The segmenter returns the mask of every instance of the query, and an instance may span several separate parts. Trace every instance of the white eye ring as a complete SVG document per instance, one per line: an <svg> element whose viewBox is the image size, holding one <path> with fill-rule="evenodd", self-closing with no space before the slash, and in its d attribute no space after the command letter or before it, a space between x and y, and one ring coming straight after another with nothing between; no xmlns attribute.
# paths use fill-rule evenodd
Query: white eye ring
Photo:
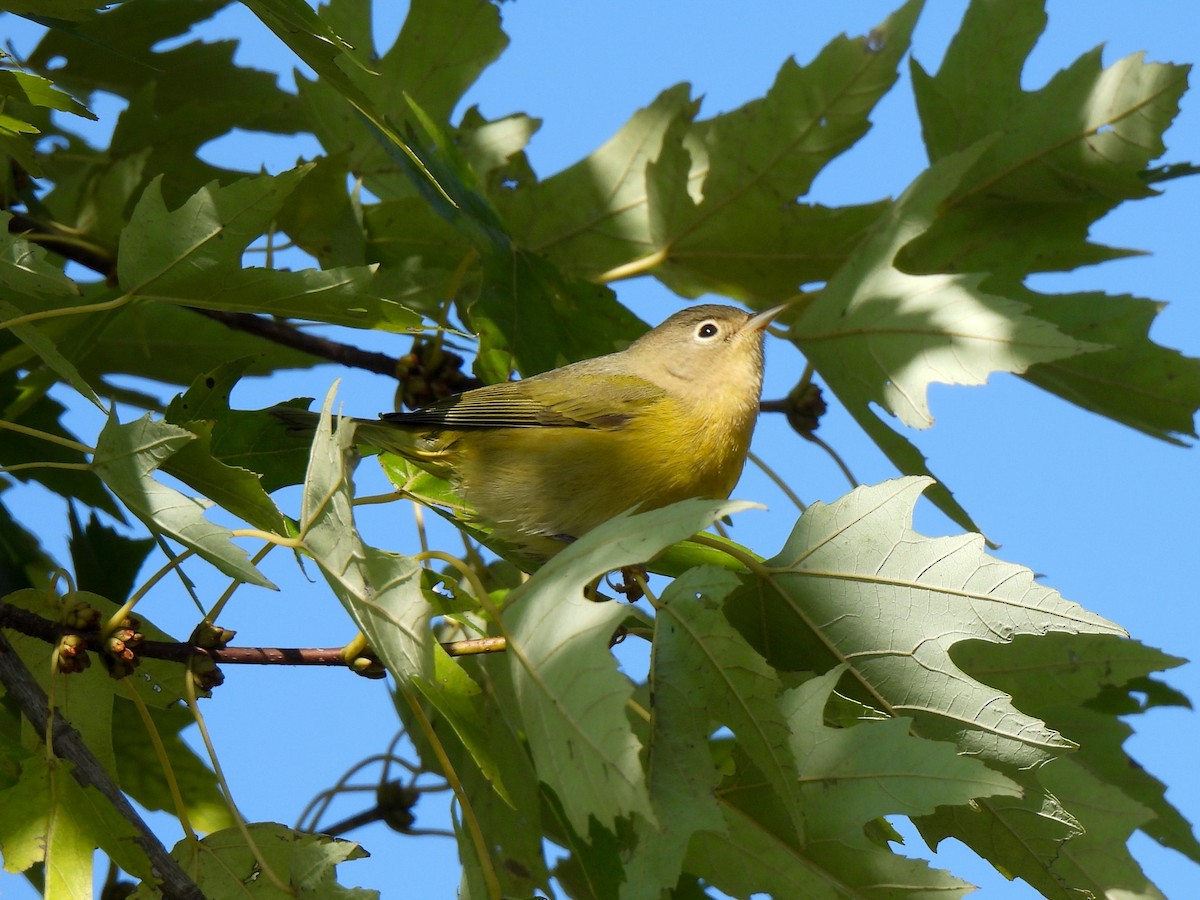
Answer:
<svg viewBox="0 0 1200 900"><path fill-rule="evenodd" d="M698 325L695 334L696 338L700 340L709 341L720 335L720 328L713 320L707 320Z"/></svg>

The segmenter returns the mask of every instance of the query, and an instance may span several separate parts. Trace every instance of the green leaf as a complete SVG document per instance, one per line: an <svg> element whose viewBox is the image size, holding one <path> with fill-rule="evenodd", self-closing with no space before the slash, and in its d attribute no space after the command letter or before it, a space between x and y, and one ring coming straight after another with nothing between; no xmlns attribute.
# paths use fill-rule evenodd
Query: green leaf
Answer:
<svg viewBox="0 0 1200 900"><path fill-rule="evenodd" d="M973 807L961 806L946 807L913 820L929 846L935 848L944 837L952 836L995 865L1009 878L1021 877L1047 896L1062 899L1079 896L1070 886L1057 882L1047 870L1064 847L1084 833L1084 825L1051 793L1047 792L1032 773L1011 772L1013 778L1026 787L1024 797L998 797L977 801Z"/></svg>
<svg viewBox="0 0 1200 900"><path fill-rule="evenodd" d="M68 764L57 761L48 768L45 796L46 815L44 836L45 896L87 897L93 894L92 871L95 846L88 833L87 823L83 821L78 806L78 786L69 775Z"/></svg>
<svg viewBox="0 0 1200 900"><path fill-rule="evenodd" d="M336 866L343 861L363 858L368 855L357 843L300 832L272 823L252 823L247 826L249 838L261 854L264 862L289 890L281 892L264 872L240 828L230 828L207 836L200 841L182 840L172 849L172 856L178 860L206 897L253 897L276 898L305 895L356 900L378 900L378 891L343 887L336 880ZM144 883L133 896L145 900L154 895Z"/></svg>
<svg viewBox="0 0 1200 900"><path fill-rule="evenodd" d="M377 76L371 79L370 94L377 106L390 120L400 123L409 113L405 97L411 97L436 122L447 123L464 95L489 65L496 60L508 45L508 39L501 28L500 8L485 0L413 0L395 44L378 59Z"/></svg>
<svg viewBox="0 0 1200 900"><path fill-rule="evenodd" d="M224 509L258 529L281 534L287 531L285 518L268 496L261 483L261 476L247 469L228 465L216 458L214 444L214 423L206 421L179 422L198 439L185 445L161 465L162 471L174 476Z"/></svg>
<svg viewBox="0 0 1200 900"><path fill-rule="evenodd" d="M299 0L250 0L245 5L302 60L348 99L357 98L362 95L350 76L356 69L374 74L372 70L361 63L356 55L352 54L353 46L343 39L309 6Z"/></svg>
<svg viewBox="0 0 1200 900"><path fill-rule="evenodd" d="M668 586L657 606L649 685L654 699L648 753L648 784L659 827L638 820L638 853L628 862L625 897L655 898L678 881L690 839L697 832L726 833L724 818L714 793L721 780L707 743L715 727L727 726L763 777L770 804L780 806L787 833L779 838L801 845L805 829L799 794L799 772L790 746L791 732L778 703L781 686L777 675L731 626L720 609L720 602L740 584L733 573L713 567L702 567L688 571Z"/></svg>
<svg viewBox="0 0 1200 900"><path fill-rule="evenodd" d="M59 760L48 760L44 754L34 753L24 759L19 783L0 793L0 799L6 814L0 818L0 842L7 872L21 872L40 860L45 862L46 896L92 897L93 850L100 847L120 866L136 877L151 878L150 863L137 841L137 832L93 787L82 788L71 773L70 763Z"/></svg>
<svg viewBox="0 0 1200 900"><path fill-rule="evenodd" d="M19 309L6 301L0 300L0 326L14 334L65 382L71 385L83 396L94 403L97 407L104 408L91 386L85 381L72 361L62 354L52 341L39 326L33 323L16 321L24 317Z"/></svg>
<svg viewBox="0 0 1200 900"><path fill-rule="evenodd" d="M101 14L67 28L54 28L43 38L26 63L52 77L59 86L87 98L98 86L129 101L129 107L120 117L109 150L115 158L148 152L147 173L170 173L164 191L176 203L213 179L228 181L243 174L212 166L199 159L196 152L206 143L238 129L291 135L306 128L296 96L280 88L277 73L236 66L233 59L239 43L228 40L180 40L194 25L211 17L227 4L224 0L196 0L183 4L149 0L126 0ZM71 223L73 210L58 209L56 219Z"/></svg>
<svg viewBox="0 0 1200 900"><path fill-rule="evenodd" d="M801 896L815 900L839 900L848 896L900 896L914 900L943 900L961 897L974 890L971 885L924 862L877 850L869 860L847 848L830 847L824 858L816 859L807 851L788 846L742 810L729 806L726 811L727 837L700 832L691 843L686 868L728 895L744 897L760 893L774 897ZM798 883L804 893L797 894Z"/></svg>
<svg viewBox="0 0 1200 900"><path fill-rule="evenodd" d="M43 550L37 537L15 520L0 498L0 580L10 590L18 590L44 584L46 572L54 571L56 564Z"/></svg>
<svg viewBox="0 0 1200 900"><path fill-rule="evenodd" d="M385 52L376 51L370 30L363 27L370 5L362 0L339 0L322 9L320 25L310 25L311 33L330 28L350 36L353 45L307 49L300 44L308 37L301 33L291 48L322 77L314 82L299 80L299 96L308 105L316 134L329 152L348 151L351 170L362 175L368 188L386 202L429 189L436 204L455 194L451 184L442 184L449 172L430 173L436 162L424 148L419 153L397 133L416 121L410 100L443 128L464 92L508 44L499 26L499 12L493 4L479 0L443 0L412 3L396 42ZM332 71L326 66L325 55L342 62ZM470 144L470 131L455 136ZM394 150L399 167L388 161Z"/></svg>
<svg viewBox="0 0 1200 900"><path fill-rule="evenodd" d="M0 69L0 97L17 99L35 106L67 112L96 121L97 116L67 93L57 89L50 80L27 72Z"/></svg>
<svg viewBox="0 0 1200 900"><path fill-rule="evenodd" d="M477 373L487 382L507 381L514 369L528 376L572 362L616 351L639 336L646 326L618 301L611 289L566 278L544 259L515 247L510 252L494 253L485 259L482 289L467 313L471 328L479 333L479 349L475 366Z"/></svg>
<svg viewBox="0 0 1200 900"><path fill-rule="evenodd" d="M810 842L829 841L843 842L863 824L879 816L898 814L912 816L930 812L937 806L963 805L979 797L1021 796L1022 787L975 759L958 754L952 744L927 741L910 734L910 722L905 719L870 719L849 728L831 728L824 725L824 711L844 670L835 669L786 692L781 708L792 725L792 744L802 776L805 812L810 831ZM864 837L859 849L865 849L869 843Z"/></svg>
<svg viewBox="0 0 1200 900"><path fill-rule="evenodd" d="M262 496L262 491L272 491L284 486L302 483L309 458L311 435L288 430L280 419L269 411L230 410L229 394L237 380L256 363L253 358L241 358L224 363L204 375L196 377L188 391L172 400L164 414L168 422L181 425L197 421L211 424L211 456L226 467L257 473L256 485L247 484L247 499L253 501L251 509L258 508L264 520L278 524L278 513L271 501ZM311 401L301 398L278 406L303 408Z"/></svg>
<svg viewBox="0 0 1200 900"><path fill-rule="evenodd" d="M729 614L739 629L779 669L808 670L846 663L848 693L894 716L911 716L921 737L957 742L960 751L1021 768L1039 764L1076 746L1037 719L1018 710L1004 693L975 681L954 665L948 652L955 643L972 638L993 642L1004 642L1020 634L1043 634L1052 631L1125 635L1122 629L1035 582L1031 571L985 555L980 535L930 539L911 530L912 505L930 481L920 478L906 478L856 490L831 505L813 504L800 519L781 553L764 563L765 573L730 600Z"/></svg>
<svg viewBox="0 0 1200 900"><path fill-rule="evenodd" d="M639 757L640 745L624 713L633 688L619 672L607 644L625 613L617 604L585 600L583 589L604 572L649 559L660 550L703 529L721 516L747 508L748 503L717 503L696 500L640 514L617 516L560 552L510 597L503 616L509 666L520 714L539 777L557 794L568 823L577 834L587 834L589 815L610 830L616 819L636 813L651 822L655 822Z"/></svg>
<svg viewBox="0 0 1200 900"><path fill-rule="evenodd" d="M1067 841L1047 867L1047 878L1042 879L1041 891L1052 897L1053 885L1063 897L1078 897L1081 891L1090 891L1096 896L1133 896L1165 899L1143 872L1129 851L1128 842L1133 830L1153 818L1153 813L1131 799L1118 782L1101 781L1070 757L1053 761L1038 771L1038 778L1050 796L1057 798L1077 816L1083 832ZM1063 890L1060 885L1071 885L1071 890ZM1031 884L1038 884L1038 880L1028 879Z"/></svg>
<svg viewBox="0 0 1200 900"><path fill-rule="evenodd" d="M1124 200L1149 197L1155 193L1141 176L1147 164L1166 150L1160 137L1177 114L1189 67L1143 63L1142 54L1129 56L1102 70L1100 48L1089 51L1035 92L1021 88L1022 69L1046 21L1041 0L1021 0L1001 7L983 3L972 4L935 77L913 62L913 80L926 141L934 163L999 133L946 197L929 227L901 256L901 267L919 271L1002 271L1018 277L1032 271L1067 270L1129 253L1088 243L1089 225Z"/></svg>
<svg viewBox="0 0 1200 900"><path fill-rule="evenodd" d="M248 0L246 5L286 44L349 104L360 114L369 132L382 148L398 162L415 184L433 202L447 201L451 207L455 206L446 190L431 172L426 160L405 141L388 121L388 116L362 88L352 73L357 69L375 74L350 53L351 46L337 35L330 26L307 5L299 0ZM338 102L335 109L340 113L342 104Z"/></svg>
<svg viewBox="0 0 1200 900"><path fill-rule="evenodd" d="M778 891L783 878L791 876L794 891L813 897L865 896L902 886L902 896L960 896L969 886L919 860L906 859L868 837L868 825L883 815L931 812L940 805L960 806L983 796L1021 794L1020 786L988 769L982 762L957 755L952 745L925 741L909 734L910 723L903 719L869 720L844 729L825 726L825 709L843 669L838 667L783 694L781 708L791 725L791 742L809 837L802 847L782 840L762 801L771 795L756 780L757 772L739 773L722 785L721 796L729 828L727 843L741 855L717 854L710 834L700 837L701 850L688 857L693 870L726 891ZM755 874L753 867L763 851L769 861Z"/></svg>
<svg viewBox="0 0 1200 900"><path fill-rule="evenodd" d="M128 374L184 386L190 384L198 372L210 367L215 360L249 358L253 360L247 374L266 375L278 370L308 368L324 361L302 351L264 340L260 337L230 328L189 309L167 304L136 304L116 314L109 325L80 351L79 364L85 376L98 380L103 375Z"/></svg>
<svg viewBox="0 0 1200 900"><path fill-rule="evenodd" d="M146 416L135 422L123 425L111 416L98 437L93 466L105 483L148 528L180 542L227 575L247 583L270 588L275 588L251 563L245 551L233 543L230 531L204 519L202 504L153 479L152 473L185 444L196 438L190 431L162 422L155 422Z"/></svg>
<svg viewBox="0 0 1200 900"><path fill-rule="evenodd" d="M690 99L688 85L678 85L661 93L651 105L638 111L606 142L582 160L540 182L495 194L496 205L520 245L547 256L568 276L591 280L612 269L648 254L652 250L646 173L647 165L660 156L667 133L689 124L699 105Z"/></svg>
<svg viewBox="0 0 1200 900"><path fill-rule="evenodd" d="M294 272L241 266L241 255L249 243L264 233L289 194L310 167L304 166L279 175L246 178L226 187L207 185L176 210L167 210L159 179L154 180L141 197L120 240L118 275L123 289L139 297L212 309L262 313L315 320L358 327L405 330L419 325L419 317L397 304L369 292L374 269L365 267L319 271L310 269Z"/></svg>
<svg viewBox="0 0 1200 900"><path fill-rule="evenodd" d="M1023 372L1032 365L1099 349L1096 345L1070 338L1045 321L1028 316L1025 305L981 289L982 275L909 275L892 264L898 250L926 229L932 214L984 148L977 148L937 162L911 185L852 258L825 287L798 320L791 324L791 335L837 396L851 409L876 403L913 427L927 427L934 422L925 397L930 383L982 385L993 371Z"/></svg>
<svg viewBox="0 0 1200 900"><path fill-rule="evenodd" d="M402 685L416 676L431 682L434 677L433 638L429 624L433 611L421 588L421 567L410 558L363 545L354 524L352 507L353 487L345 459L353 447L353 427L339 427L335 433L330 415L336 384L326 398L316 433L303 493L300 529L305 548L319 564L330 586L388 670Z"/></svg>
<svg viewBox="0 0 1200 900"><path fill-rule="evenodd" d="M555 818L559 820L566 835L566 844L569 854L555 865L552 874L567 896L590 898L616 898L621 883L622 859L619 838L600 825L594 818L589 821L589 829L586 835L577 834L564 819L564 814L556 796L550 793L546 802Z"/></svg>
<svg viewBox="0 0 1200 900"><path fill-rule="evenodd" d="M834 209L796 203L794 199L807 193L819 170L866 134L871 110L896 81L922 2L910 0L867 37L834 39L807 67L786 61L766 97L690 128L678 150L666 155L650 170L653 254L662 261L653 270L672 289L691 297L712 290L735 298L768 298L774 302L794 295L803 283L829 279L883 210L882 204Z"/></svg>
<svg viewBox="0 0 1200 900"><path fill-rule="evenodd" d="M281 208L276 219L278 226L303 250L316 258L324 269L336 266L361 266L367 262L367 227L364 216L381 205L377 203L364 207L359 198L345 190L350 173L347 164L347 151L317 158L312 168L291 193ZM377 253L372 253L372 261L386 263ZM395 296L385 290L385 296Z"/></svg>
<svg viewBox="0 0 1200 900"><path fill-rule="evenodd" d="M7 0L4 4L6 10L15 14L38 20L49 17L51 21L59 20L78 21L93 17L97 10L108 5L98 0Z"/></svg>
<svg viewBox="0 0 1200 900"><path fill-rule="evenodd" d="M258 529L284 534L287 529L285 518L267 495L258 474L242 467L230 465L218 457L218 436L228 431L226 420L232 418L228 405L229 392L251 362L243 359L228 362L197 378L187 392L174 398L165 414L166 421L185 428L198 438L180 448L162 465L163 470L197 490L229 512L240 517Z"/></svg>
<svg viewBox="0 0 1200 900"><path fill-rule="evenodd" d="M0 301L0 330L9 330L30 349L65 382L70 384L85 397L100 406L95 393L80 374L74 363L59 350L40 322L20 322L25 316L54 308L73 305L79 300L79 287L59 269L48 263L43 249L7 231L12 216L4 211L0 216L0 285L6 299Z"/></svg>
<svg viewBox="0 0 1200 900"><path fill-rule="evenodd" d="M511 728L505 714L516 706L507 677L507 668L494 659L451 659L443 653L434 651L439 682L450 672L445 689L456 694L459 702L472 708L470 737L464 734L455 718L447 714L445 703L435 703L431 715L443 748L458 775L482 832L488 837L494 867L506 896L525 897L548 891L549 877L543 847L544 798L526 745ZM436 771L441 765L406 703L398 703L398 710L425 767ZM465 880L481 877L473 839L458 819L455 823ZM435 717L444 716L460 740L453 740ZM478 692L476 683L486 685L485 693L470 692L465 683ZM455 663L453 670L443 666L443 661Z"/></svg>
<svg viewBox="0 0 1200 900"><path fill-rule="evenodd" d="M973 677L1010 694L1020 709L1039 717L1080 745L1069 760L1089 774L1099 783L1122 791L1145 818L1144 822L1124 821L1127 836L1136 826L1161 843L1200 863L1200 847L1189 824L1165 798L1165 786L1126 754L1122 745L1134 730L1119 717L1143 710L1130 693L1152 693L1160 683L1148 677L1151 673L1183 664L1183 660L1133 641L1105 635L1050 635L1038 638L1024 637L1002 647L972 641L961 644L952 652L956 663ZM1068 803L1068 807L1084 819L1088 812ZM1179 703L1183 698L1165 696L1165 701ZM1038 672L1038 679L1028 678L1028 672ZM1037 773L1044 784L1045 768ZM1086 792L1079 797L1087 805ZM1069 775L1074 782L1083 776ZM1067 799L1055 791L1064 803Z"/></svg>
<svg viewBox="0 0 1200 900"><path fill-rule="evenodd" d="M1065 295L1043 295L1013 286L1004 292L1028 304L1036 316L1079 338L1108 345L1110 349L1032 366L1022 378L1075 404L1150 435L1174 443L1182 443L1179 436L1195 437L1194 414L1200 406L1200 360L1154 343L1148 337L1154 318L1165 304L1134 297L1088 293Z"/></svg>
<svg viewBox="0 0 1200 900"><path fill-rule="evenodd" d="M5 871L22 872L45 858L46 822L48 811L48 772L46 758L41 754L29 754L22 763L20 778L15 784L0 792L0 801L6 814L0 817L0 854L3 858Z"/></svg>

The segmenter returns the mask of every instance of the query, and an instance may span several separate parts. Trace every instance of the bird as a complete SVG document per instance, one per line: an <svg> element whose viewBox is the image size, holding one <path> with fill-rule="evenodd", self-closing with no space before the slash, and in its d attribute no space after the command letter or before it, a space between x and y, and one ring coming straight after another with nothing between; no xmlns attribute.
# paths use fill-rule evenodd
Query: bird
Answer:
<svg viewBox="0 0 1200 900"><path fill-rule="evenodd" d="M679 311L620 351L574 363L522 379L472 389L413 411L382 414L377 420L353 419L354 441L400 455L430 473L445 478L493 535L533 558L543 560L620 512L653 510L688 498L724 499L732 492L744 467L758 413L764 366L764 330L786 306L752 314L729 305L701 304ZM282 417L294 421L295 411L281 410Z"/></svg>

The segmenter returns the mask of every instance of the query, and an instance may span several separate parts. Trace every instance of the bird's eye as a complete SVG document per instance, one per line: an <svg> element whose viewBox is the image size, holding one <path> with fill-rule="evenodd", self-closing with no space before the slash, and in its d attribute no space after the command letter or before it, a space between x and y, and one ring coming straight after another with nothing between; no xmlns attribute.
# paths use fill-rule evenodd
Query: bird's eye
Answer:
<svg viewBox="0 0 1200 900"><path fill-rule="evenodd" d="M719 329L717 325L711 321L706 321L699 326L696 331L696 337L703 339L710 339L718 335Z"/></svg>

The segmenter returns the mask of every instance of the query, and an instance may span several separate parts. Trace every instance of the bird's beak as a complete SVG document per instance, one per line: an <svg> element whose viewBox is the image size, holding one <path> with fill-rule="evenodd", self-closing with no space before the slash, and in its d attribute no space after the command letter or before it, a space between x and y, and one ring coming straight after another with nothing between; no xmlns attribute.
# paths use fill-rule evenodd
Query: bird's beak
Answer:
<svg viewBox="0 0 1200 900"><path fill-rule="evenodd" d="M782 312L791 304L782 304L756 314L746 322L743 328L749 331L762 331Z"/></svg>

